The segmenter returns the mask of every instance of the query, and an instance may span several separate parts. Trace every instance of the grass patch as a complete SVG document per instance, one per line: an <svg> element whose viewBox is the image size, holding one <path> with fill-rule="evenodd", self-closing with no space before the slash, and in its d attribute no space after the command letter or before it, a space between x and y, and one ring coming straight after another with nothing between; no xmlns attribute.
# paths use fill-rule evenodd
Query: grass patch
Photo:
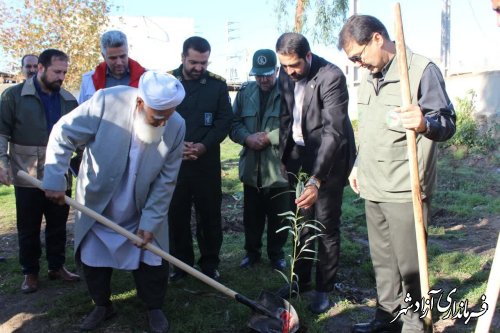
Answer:
<svg viewBox="0 0 500 333"><path fill-rule="evenodd" d="M171 333L199 332L218 333L247 333L246 324L251 315L250 309L192 277L177 282L169 285L164 308L171 325ZM460 217L460 223L500 213L500 197L498 193L498 175L483 168L467 165L450 154L442 154L438 165L439 175L438 189L433 197L433 206L443 211L447 222L454 217ZM463 242L468 239L468 230L454 230L431 221L429 228L429 239L439 240L438 245L430 242L428 250L431 289L442 288L445 294L457 287L454 300L468 299L470 304L478 302L485 289L491 262L491 256L459 251L447 251L442 246L443 242ZM364 202L346 185L343 199L341 233L341 264L337 281L355 289L375 290L374 275L368 249ZM229 288L252 299L257 299L261 290L275 291L285 283L283 277L271 269L266 255L265 240L263 238L262 261L251 270L242 270L238 266L245 252L243 233L229 231L224 234L220 269L222 276L221 282ZM46 281L46 262L42 253L41 265L42 289L48 289L54 286L60 288L48 298L40 297L33 303L47 311L43 316L50 323L52 331L60 331L67 328L77 330L84 317L93 307L84 282L68 285L58 281ZM112 278L113 301L119 315L105 324L103 330L117 332L140 332L147 328L146 309L136 295L134 280L130 272L115 270ZM232 198L223 209L231 216L242 215L242 185L238 178L238 154L242 147L227 139L221 145L223 195ZM17 297L22 276L15 256L0 265L0 296ZM336 313L344 314L356 323L371 320L372 313L365 307L373 307L375 302L367 301L363 309L359 309L360 305L346 299L346 295L334 290L330 296L337 304ZM15 204L13 187L0 188L0 230L3 237L15 230ZM307 299L299 298L291 301L299 315L301 323L308 333L324 332L326 323L337 319L326 314L317 317L308 311ZM74 267L72 248L68 247L67 259L70 270ZM285 248L287 254L291 253L290 238Z"/></svg>
<svg viewBox="0 0 500 333"><path fill-rule="evenodd" d="M15 216L16 212L15 207L15 203L14 186L8 186L0 185L0 221L10 221L15 220ZM0 223L0 231L3 232L8 225L4 223Z"/></svg>
<svg viewBox="0 0 500 333"><path fill-rule="evenodd" d="M495 171L489 172L481 168L474 168L462 162L455 161L448 155L444 155L438 163L439 175L438 190L433 197L433 204L450 212L458 216L480 217L486 214L500 214L500 198L498 194L499 183L498 176Z"/></svg>
<svg viewBox="0 0 500 333"><path fill-rule="evenodd" d="M467 299L471 303L477 303L486 289L486 282L488 278L488 272L491 262L491 258L471 253L465 253L457 251L449 252L442 252L438 247L434 247L429 252L429 271L431 272L429 282L433 289L442 289L446 296L452 289L457 288L457 292L453 294L453 300L462 300Z"/></svg>
<svg viewBox="0 0 500 333"><path fill-rule="evenodd" d="M222 179L222 192L228 194L232 195L243 192L243 188L242 184L239 179L238 169L239 153L241 149L241 145L235 143L228 138L226 138L221 145L221 157Z"/></svg>

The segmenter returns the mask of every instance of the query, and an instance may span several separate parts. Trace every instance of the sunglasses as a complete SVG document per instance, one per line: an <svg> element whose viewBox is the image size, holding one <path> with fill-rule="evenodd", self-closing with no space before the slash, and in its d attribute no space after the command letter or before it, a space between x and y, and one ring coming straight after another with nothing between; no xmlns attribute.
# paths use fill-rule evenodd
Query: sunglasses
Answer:
<svg viewBox="0 0 500 333"><path fill-rule="evenodd" d="M366 43L359 55L355 55L348 58L348 59L354 63L362 62L362 58L361 58L366 48L369 43Z"/></svg>

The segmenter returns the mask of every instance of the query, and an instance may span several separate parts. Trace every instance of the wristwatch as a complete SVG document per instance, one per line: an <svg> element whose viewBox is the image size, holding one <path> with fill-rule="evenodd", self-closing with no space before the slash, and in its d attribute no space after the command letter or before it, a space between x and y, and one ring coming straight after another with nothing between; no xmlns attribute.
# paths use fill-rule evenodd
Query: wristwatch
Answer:
<svg viewBox="0 0 500 333"><path fill-rule="evenodd" d="M307 182L305 186L307 187L308 186L315 186L319 191L321 184L319 180L315 178L311 177Z"/></svg>

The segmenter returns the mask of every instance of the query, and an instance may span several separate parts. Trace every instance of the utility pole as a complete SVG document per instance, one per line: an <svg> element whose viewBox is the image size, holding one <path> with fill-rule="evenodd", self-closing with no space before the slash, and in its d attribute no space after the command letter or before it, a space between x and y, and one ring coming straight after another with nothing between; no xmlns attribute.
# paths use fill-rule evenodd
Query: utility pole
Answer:
<svg viewBox="0 0 500 333"><path fill-rule="evenodd" d="M235 22L227 21L226 24L227 48L226 62L227 66L226 73L226 78L229 84L230 83L240 82L238 71L238 64L241 59L241 55L237 52L235 41L240 38L238 30L239 30L239 22Z"/></svg>
<svg viewBox="0 0 500 333"><path fill-rule="evenodd" d="M444 67L444 76L446 77L448 76L450 57L450 24L451 0L443 0L443 6L441 16L441 51L440 55L441 59L441 62Z"/></svg>
<svg viewBox="0 0 500 333"><path fill-rule="evenodd" d="M349 80L353 86L359 79L359 67L349 61L346 67L346 74L350 80ZM358 0L350 0L349 9L349 13L350 15L354 15L358 13Z"/></svg>

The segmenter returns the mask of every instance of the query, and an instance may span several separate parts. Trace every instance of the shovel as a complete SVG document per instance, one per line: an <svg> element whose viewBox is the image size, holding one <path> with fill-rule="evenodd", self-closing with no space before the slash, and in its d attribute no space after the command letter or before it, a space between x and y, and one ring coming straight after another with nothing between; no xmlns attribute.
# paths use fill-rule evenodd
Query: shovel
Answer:
<svg viewBox="0 0 500 333"><path fill-rule="evenodd" d="M299 318L294 308L289 302L270 292L262 291L257 301L252 300L232 290L174 257L153 244L149 243L145 245L146 249L159 256L175 266L228 296L245 305L252 309L254 313L249 321L248 326L257 332L266 333L295 333L299 327ZM85 214L130 240L130 241L142 243L142 239L136 235L121 227L117 224L87 207L79 203L75 200L65 195L65 203ZM23 171L19 171L17 175L43 191L42 184L40 181Z"/></svg>

